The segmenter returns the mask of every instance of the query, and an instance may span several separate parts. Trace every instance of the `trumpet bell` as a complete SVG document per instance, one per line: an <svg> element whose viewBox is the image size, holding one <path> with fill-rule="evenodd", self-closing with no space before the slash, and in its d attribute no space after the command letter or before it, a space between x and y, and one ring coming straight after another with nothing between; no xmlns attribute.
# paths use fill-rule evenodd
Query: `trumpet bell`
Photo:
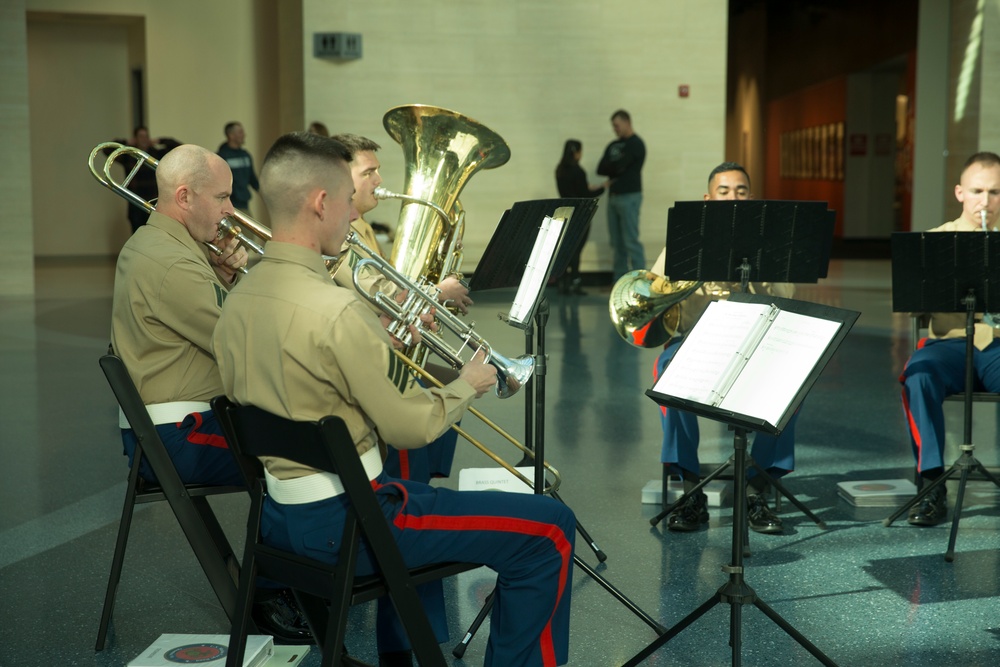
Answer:
<svg viewBox="0 0 1000 667"><path fill-rule="evenodd" d="M497 369L497 383L495 387L496 395L501 399L508 398L516 393L533 375L535 360L529 355L522 355L512 360L492 351L489 362Z"/></svg>

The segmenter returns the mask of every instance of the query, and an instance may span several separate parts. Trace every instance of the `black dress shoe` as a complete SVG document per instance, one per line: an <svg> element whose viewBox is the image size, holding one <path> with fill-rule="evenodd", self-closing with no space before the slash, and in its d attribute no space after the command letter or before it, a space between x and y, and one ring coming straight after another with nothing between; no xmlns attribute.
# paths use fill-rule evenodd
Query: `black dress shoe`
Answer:
<svg viewBox="0 0 1000 667"><path fill-rule="evenodd" d="M756 532L766 534L774 534L783 532L783 527L781 519L776 516L770 509L767 503L766 497L762 494L754 494L747 497L749 527Z"/></svg>
<svg viewBox="0 0 1000 667"><path fill-rule="evenodd" d="M413 667L412 654L411 650L398 651L379 654L379 667Z"/></svg>
<svg viewBox="0 0 1000 667"><path fill-rule="evenodd" d="M668 529L676 531L689 532L697 530L709 521L709 514L707 508L707 497L703 492L699 491L691 495L668 515L667 525Z"/></svg>
<svg viewBox="0 0 1000 667"><path fill-rule="evenodd" d="M921 526L935 526L945 521L947 514L947 500L946 489L943 485L935 488L922 499L920 503L911 508L907 519L909 524Z"/></svg>
<svg viewBox="0 0 1000 667"><path fill-rule="evenodd" d="M299 609L292 593L286 589L262 592L259 588L253 605L251 616L261 634L273 636L275 644L298 645L311 644L315 643L304 616Z"/></svg>

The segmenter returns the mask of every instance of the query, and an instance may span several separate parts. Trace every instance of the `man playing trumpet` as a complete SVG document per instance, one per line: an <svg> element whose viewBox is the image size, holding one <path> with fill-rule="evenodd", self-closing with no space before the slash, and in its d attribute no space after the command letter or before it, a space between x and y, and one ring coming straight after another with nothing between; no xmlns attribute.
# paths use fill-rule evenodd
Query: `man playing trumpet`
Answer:
<svg viewBox="0 0 1000 667"><path fill-rule="evenodd" d="M565 505L545 496L496 492L459 492L388 477L383 470L377 445L380 438L405 448L418 448L439 435L461 416L471 401L496 385L495 369L484 363L482 351L462 367L458 378L442 388L403 393L390 338L372 310L349 290L330 282L322 256L339 253L355 213L348 150L335 140L302 132L281 136L269 151L261 170L261 193L272 219L273 235L263 259L229 296L212 343L227 396L239 403L253 405L289 419L315 421L332 414L346 421L408 567L453 561L485 564L499 573L486 664L506 667L564 664L568 658L569 616L575 517ZM279 499L321 473L289 460L269 459L264 462L269 478L262 530L271 547L337 560L343 522L342 499L331 489L286 504ZM374 565L362 555L357 573L372 574Z"/></svg>
<svg viewBox="0 0 1000 667"><path fill-rule="evenodd" d="M680 471L685 491L693 489L700 480L700 466L698 448L700 438L697 417L689 412L660 406L663 434L661 462L675 472ZM677 305L680 310L676 334L667 343L654 368L654 377L658 378L677 350L683 338L712 301L726 297L741 286L737 283L706 283ZM751 455L756 463L772 477L781 477L794 469L794 431L797 412L783 432L777 436L759 432L755 435ZM744 168L735 162L725 162L713 169L709 176L705 200L750 200L750 179ZM780 533L783 529L782 522L768 507L764 480L752 466L748 472L747 495L749 525L751 529L763 533ZM693 531L709 521L706 495L699 490L671 512L667 521L668 529L676 531ZM750 283L750 292L790 298L794 292L794 285L782 283ZM651 271L657 276L651 287L652 292L669 293L668 279L664 277L666 252L664 247Z"/></svg>
<svg viewBox="0 0 1000 667"><path fill-rule="evenodd" d="M927 339L922 340L906 365L899 379L903 386L902 400L912 448L919 474L926 480L935 480L943 474L944 432L943 400L948 395L963 392L965 384L966 334L964 313L935 313L931 317ZM996 231L1000 220L1000 156L990 152L980 152L971 156L964 165L955 192L956 199L962 204L962 216L929 231L962 232ZM973 357L976 391L1000 392L1000 342L1000 329L980 321L975 323ZM911 525L933 526L945 521L947 514L946 486L941 484L929 492L920 503L911 509L907 519Z"/></svg>

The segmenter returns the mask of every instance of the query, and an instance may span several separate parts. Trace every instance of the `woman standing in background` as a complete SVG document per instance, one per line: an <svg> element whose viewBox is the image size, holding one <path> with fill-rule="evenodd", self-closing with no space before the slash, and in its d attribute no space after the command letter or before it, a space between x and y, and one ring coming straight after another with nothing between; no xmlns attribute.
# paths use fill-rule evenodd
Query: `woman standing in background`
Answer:
<svg viewBox="0 0 1000 667"><path fill-rule="evenodd" d="M582 154L582 143L574 138L565 141L562 158L555 171L556 180L559 196L565 198L594 198L603 194L607 182L601 185L590 186L585 171L579 164ZM589 234L589 223L588 229L584 231L582 239L559 282L559 292L565 294L585 294L581 286L579 271L580 255Z"/></svg>

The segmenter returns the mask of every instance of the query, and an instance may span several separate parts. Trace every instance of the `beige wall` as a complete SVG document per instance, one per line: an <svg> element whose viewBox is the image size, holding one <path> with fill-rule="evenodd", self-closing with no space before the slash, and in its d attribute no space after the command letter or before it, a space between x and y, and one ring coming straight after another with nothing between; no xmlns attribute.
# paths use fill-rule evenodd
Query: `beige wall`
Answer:
<svg viewBox="0 0 1000 667"><path fill-rule="evenodd" d="M6 159L34 165L30 184L26 175L3 178L4 187L14 190L3 252L22 247L19 262L0 264L0 289L30 291L31 256L115 255L128 230L122 202L93 182L83 163L95 143L131 131L127 102L122 100L130 65L145 60L147 121L152 133L217 148L225 121L241 119L247 130L247 147L259 162L276 135L322 119L332 130L364 133L382 142L386 187L401 187L402 154L381 128L382 114L395 105L419 102L452 108L480 120L502 135L511 147L513 159L502 168L472 177L462 198L468 212L467 268L473 268L501 213L515 201L556 195L553 172L565 138L580 138L585 144L584 165L591 174L611 134L608 116L620 106L629 110L650 154L644 172L643 241L652 260L662 243L667 209L674 200L700 197L706 171L724 158L726 1L639 0L620 7L594 1L561 0L467 1L347 3L318 0L170 0L23 0L3 5L3 77L21 86L3 86L3 95L13 101L0 119L25 145L4 154ZM311 53L313 31L346 31L364 34L364 59L343 63L314 59ZM46 148L29 160L27 111L28 53L46 45L43 69L31 68L42 99L52 99L65 84L80 92L50 108L31 107L31 142ZM585 270L607 270L610 264L603 210L599 214L582 263ZM395 223L397 204L384 201L377 217ZM121 16L144 22L145 31L120 30ZM253 214L267 221L259 199L254 197ZM689 84L692 96L680 100L676 88ZM41 212L31 213L31 185ZM27 16L31 15L32 45L27 46Z"/></svg>
<svg viewBox="0 0 1000 667"><path fill-rule="evenodd" d="M0 134L4 147L0 154L0 199L3 203L3 213L0 220L0 295L29 295L34 293L33 254L33 240L31 232L31 188L30 155L28 138L29 117L26 34L23 0L13 0L0 6Z"/></svg>
<svg viewBox="0 0 1000 667"><path fill-rule="evenodd" d="M224 140L223 124L239 119L247 129L247 148L258 160L279 132L274 50L276 38L272 18L277 10L275 0L219 0L209 3L185 0L167 2L114 0L26 0L27 48L30 77L32 169L34 210L32 232L35 256L114 256L129 234L124 201L97 185L84 165L92 147L102 141L132 134L129 68L145 63L146 121L153 136L168 136L214 149ZM255 213L263 210L258 197L250 204Z"/></svg>
<svg viewBox="0 0 1000 667"><path fill-rule="evenodd" d="M594 171L605 146L613 138L609 118L618 107L630 111L635 129L647 144L641 235L651 263L664 241L667 209L675 200L700 198L708 171L724 158L727 2L723 1L637 0L624 5L580 0L438 1L433 3L391 0L374 3L332 3L325 0L303 0L305 108L307 120L322 120L333 132L346 131L367 135L383 145L380 158L386 188L402 189L402 151L382 129L382 114L396 105L419 103L447 107L476 119L501 135L511 147L512 160L500 168L472 175L461 197L467 211L465 267L474 267L501 213L515 201L556 196L553 172L566 138L578 138L584 143L583 165L596 183ZM330 31L362 33L363 59L338 62L312 58L312 33ZM604 212L600 209L582 260L583 271L611 269ZM369 217L394 224L400 205L386 200ZM690 85L690 98L678 98L678 84Z"/></svg>

